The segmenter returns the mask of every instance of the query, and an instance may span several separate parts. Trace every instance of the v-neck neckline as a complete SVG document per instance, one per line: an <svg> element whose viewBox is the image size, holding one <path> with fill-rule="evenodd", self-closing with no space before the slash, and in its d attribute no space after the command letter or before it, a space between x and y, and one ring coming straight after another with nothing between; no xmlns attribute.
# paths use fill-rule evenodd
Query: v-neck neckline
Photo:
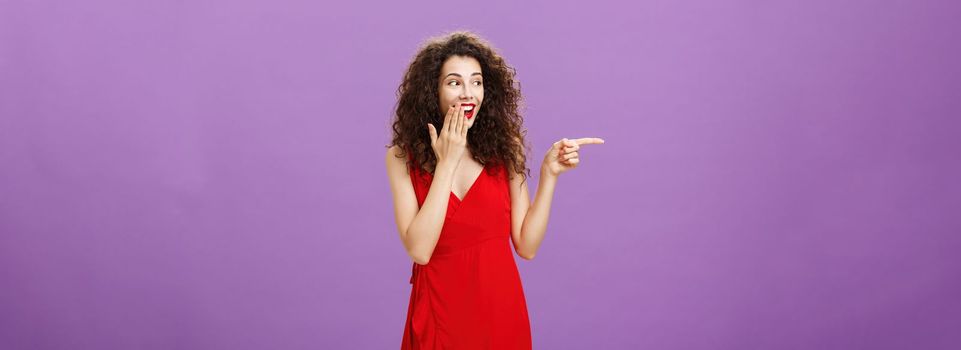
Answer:
<svg viewBox="0 0 961 350"><path fill-rule="evenodd" d="M453 190L450 192L452 197L456 199L458 203L463 203L464 200L469 196L473 189L484 174L487 169L486 163L482 168L479 174L475 178L468 189L464 194L463 198L459 198L454 192Z"/></svg>

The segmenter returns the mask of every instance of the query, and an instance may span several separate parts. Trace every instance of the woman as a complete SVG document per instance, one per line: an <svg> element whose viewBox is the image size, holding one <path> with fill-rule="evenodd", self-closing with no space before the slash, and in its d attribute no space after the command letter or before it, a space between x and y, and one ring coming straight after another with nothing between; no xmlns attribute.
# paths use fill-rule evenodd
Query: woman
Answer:
<svg viewBox="0 0 961 350"><path fill-rule="evenodd" d="M526 260L533 259L545 233L557 176L579 165L579 145L603 143L599 138L563 139L554 143L541 163L539 187L532 205L525 180L528 176L522 116L518 112L521 96L512 68L478 35L461 31L428 41L414 57L399 87L392 143L387 152L386 165L392 192L397 228L406 251L414 262L410 281L412 289L401 349L532 349L529 318L520 278L511 250Z"/></svg>

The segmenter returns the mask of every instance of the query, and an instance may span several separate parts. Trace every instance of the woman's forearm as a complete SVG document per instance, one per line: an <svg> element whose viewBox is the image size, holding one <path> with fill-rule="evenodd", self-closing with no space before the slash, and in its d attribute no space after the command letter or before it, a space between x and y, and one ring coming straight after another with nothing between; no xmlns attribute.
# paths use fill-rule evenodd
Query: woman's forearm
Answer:
<svg viewBox="0 0 961 350"><path fill-rule="evenodd" d="M558 176L551 174L543 165L540 172L540 178L533 202L526 215L523 222L520 235L521 239L519 254L528 259L532 259L536 253L545 235L550 213L550 210Z"/></svg>
<svg viewBox="0 0 961 350"><path fill-rule="evenodd" d="M446 215L456 164L443 162L437 164L431 185L423 205L409 226L404 236L404 242L409 254L416 263L423 265L427 264L439 239Z"/></svg>

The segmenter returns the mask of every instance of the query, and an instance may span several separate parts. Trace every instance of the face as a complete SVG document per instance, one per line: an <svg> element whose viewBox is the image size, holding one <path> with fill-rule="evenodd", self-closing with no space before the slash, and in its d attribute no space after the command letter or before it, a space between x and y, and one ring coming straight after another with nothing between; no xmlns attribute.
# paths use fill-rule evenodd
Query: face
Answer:
<svg viewBox="0 0 961 350"><path fill-rule="evenodd" d="M475 58L463 56L452 56L445 61L441 69L439 92L439 104L441 115L446 115L449 108L453 105L464 106L467 127L471 127L479 113L484 96L483 78L480 64Z"/></svg>

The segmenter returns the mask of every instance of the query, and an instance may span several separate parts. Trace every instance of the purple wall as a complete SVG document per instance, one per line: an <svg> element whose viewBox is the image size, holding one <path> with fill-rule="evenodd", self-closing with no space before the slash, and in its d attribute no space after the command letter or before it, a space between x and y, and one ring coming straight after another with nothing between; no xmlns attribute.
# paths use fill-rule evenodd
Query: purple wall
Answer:
<svg viewBox="0 0 961 350"><path fill-rule="evenodd" d="M961 347L961 156L961 27L958 1L664 1L608 3L509 2L359 3L337 6L315 1L0 1L0 349L389 349L399 347L408 301L411 262L398 239L383 160L397 83L421 40L451 29L472 29L491 40L518 70L526 100L533 173L551 142L564 137L602 136L607 142L584 150L582 166L560 179L547 237L534 261L519 260L537 349L956 349Z"/></svg>

